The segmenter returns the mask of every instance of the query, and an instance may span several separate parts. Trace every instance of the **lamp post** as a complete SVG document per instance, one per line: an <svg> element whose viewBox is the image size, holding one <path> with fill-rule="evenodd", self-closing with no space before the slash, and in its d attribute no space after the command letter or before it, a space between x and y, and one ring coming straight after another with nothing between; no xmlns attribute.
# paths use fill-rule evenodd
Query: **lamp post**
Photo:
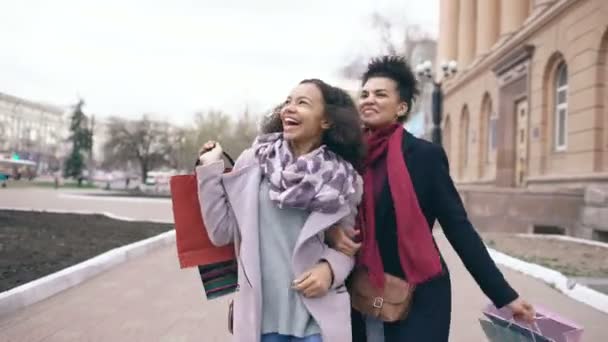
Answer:
<svg viewBox="0 0 608 342"><path fill-rule="evenodd" d="M455 75L457 71L457 62L453 60L441 63L442 74L442 78L438 80L436 78L433 69L432 61L427 60L417 65L415 69L416 72L419 77L425 79L433 84L432 101L432 120L433 124L432 135L432 142L440 145L442 144L441 137L441 126L442 116L443 98L442 85L443 81Z"/></svg>

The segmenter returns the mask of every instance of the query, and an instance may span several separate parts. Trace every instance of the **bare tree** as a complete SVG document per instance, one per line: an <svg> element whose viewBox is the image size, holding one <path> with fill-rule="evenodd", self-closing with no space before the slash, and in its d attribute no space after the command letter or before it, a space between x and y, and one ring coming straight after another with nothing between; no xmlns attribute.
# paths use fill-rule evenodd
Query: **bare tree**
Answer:
<svg viewBox="0 0 608 342"><path fill-rule="evenodd" d="M230 138L224 144L227 152L236 157L241 154L246 149L250 147L258 132L256 119L250 113L247 108L240 117L236 121L230 133Z"/></svg>
<svg viewBox="0 0 608 342"><path fill-rule="evenodd" d="M384 16L377 12L373 12L371 16L371 23L372 27L376 30L379 36L381 43L381 53L392 55L398 55L400 48L394 43L393 39L392 32L394 25L386 16Z"/></svg>
<svg viewBox="0 0 608 342"><path fill-rule="evenodd" d="M109 120L108 127L108 136L110 137L104 145L104 154L108 162L106 166L125 166L129 160L135 160L139 163L142 179L142 183L146 179L148 171L156 167L169 164L167 152L167 147L169 144L169 137L168 124L150 120L145 114L140 120L126 120L114 117Z"/></svg>
<svg viewBox="0 0 608 342"><path fill-rule="evenodd" d="M249 147L257 134L257 129L256 118L249 113L247 108L238 119L234 120L227 114L223 112L215 110L204 113L198 113L195 120L194 145L186 147L192 150L193 156L197 152L199 147L209 140L219 141L222 145L225 151L234 158L238 157L242 151Z"/></svg>
<svg viewBox="0 0 608 342"><path fill-rule="evenodd" d="M193 153L195 152L194 143L193 144L194 130L191 128L185 128L180 127L171 129L168 135L168 143L165 148L165 153L168 157L168 163L171 168L184 170L192 168L194 161Z"/></svg>
<svg viewBox="0 0 608 342"><path fill-rule="evenodd" d="M225 150L235 157L239 155L233 152L234 141L235 141L233 132L235 126L233 121L229 115L219 110L210 110L206 112L199 112L195 114L193 126L187 127L171 127L167 135L166 143L163 149L163 153L166 157L168 165L173 168L183 170L192 170L199 148L206 142L210 140L220 141L224 147Z"/></svg>
<svg viewBox="0 0 608 342"><path fill-rule="evenodd" d="M222 141L230 136L230 128L232 123L229 115L222 111L218 110L211 110L204 113L200 112L195 115L195 119L196 141L199 146L210 140Z"/></svg>
<svg viewBox="0 0 608 342"><path fill-rule="evenodd" d="M367 55L361 54L357 54L339 70L340 74L347 79L359 79L366 69L369 58L375 55L398 55L406 57L409 61L414 47L418 41L429 39L429 34L425 32L417 25L409 25L403 21L397 22L378 12L373 12L369 18L369 23L371 30L375 31L380 43L378 50L374 51L367 51ZM396 37L395 33L399 34Z"/></svg>
<svg viewBox="0 0 608 342"><path fill-rule="evenodd" d="M177 127L165 122L152 121L145 115L139 120L126 120L118 118L110 118L108 125L108 134L110 138L103 147L105 156L104 167L108 168L125 167L129 161L137 161L141 169L142 178L144 181L148 171L161 166L167 166L175 169L186 170L192 169L199 147L209 140L219 141L227 152L234 158L238 157L243 150L249 147L257 134L256 118L247 110L236 120L224 112L217 110L196 113L193 126L187 127Z"/></svg>

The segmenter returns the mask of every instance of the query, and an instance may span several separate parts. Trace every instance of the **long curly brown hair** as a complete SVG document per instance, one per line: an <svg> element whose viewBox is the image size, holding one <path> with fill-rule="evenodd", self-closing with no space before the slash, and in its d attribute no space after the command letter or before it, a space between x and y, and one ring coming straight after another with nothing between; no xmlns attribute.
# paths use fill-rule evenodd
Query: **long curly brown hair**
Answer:
<svg viewBox="0 0 608 342"><path fill-rule="evenodd" d="M332 151L344 159L352 164L355 169L361 172L365 150L362 125L357 108L352 98L343 90L337 87L332 86L319 79L307 79L300 82L300 84L310 83L316 85L321 92L324 103L324 114L326 118L330 123L330 128L324 131L322 142ZM275 107L266 117L262 125L262 133L268 133L283 132L283 127L280 115L282 104Z"/></svg>

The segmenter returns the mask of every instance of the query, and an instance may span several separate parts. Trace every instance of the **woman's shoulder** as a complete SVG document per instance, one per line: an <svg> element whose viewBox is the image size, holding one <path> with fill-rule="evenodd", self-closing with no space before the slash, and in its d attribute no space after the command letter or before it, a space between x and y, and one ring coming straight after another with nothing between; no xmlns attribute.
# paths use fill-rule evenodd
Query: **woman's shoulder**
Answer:
<svg viewBox="0 0 608 342"><path fill-rule="evenodd" d="M423 159L431 163L442 163L446 155L444 150L442 146L438 144L416 137L408 132L404 137L403 146L406 156L409 151L419 157L416 159Z"/></svg>
<svg viewBox="0 0 608 342"><path fill-rule="evenodd" d="M235 169L239 169L249 165L257 162L253 148L247 148L240 154L235 163L234 168Z"/></svg>

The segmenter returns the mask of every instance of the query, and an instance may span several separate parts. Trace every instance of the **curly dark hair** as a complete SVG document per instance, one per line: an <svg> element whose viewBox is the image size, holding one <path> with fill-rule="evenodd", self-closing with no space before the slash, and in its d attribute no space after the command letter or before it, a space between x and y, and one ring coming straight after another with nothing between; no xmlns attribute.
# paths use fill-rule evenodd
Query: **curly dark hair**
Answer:
<svg viewBox="0 0 608 342"><path fill-rule="evenodd" d="M404 57L400 56L387 55L371 59L365 72L362 77L362 86L371 78L376 77L386 77L396 82L400 100L407 102L407 115L410 111L414 100L419 95L418 82L413 71ZM398 117L399 122L407 120L408 115Z"/></svg>
<svg viewBox="0 0 608 342"><path fill-rule="evenodd" d="M324 103L324 114L326 118L330 123L330 127L323 134L322 141L330 150L337 154L352 165L357 171L361 172L363 160L365 153L362 125L357 108L352 98L343 90L337 87L332 86L319 79L307 79L300 82L300 84L304 84L308 83L313 84L319 89L322 95ZM283 132L283 127L282 122L279 114L284 105L280 105L275 107L262 124L262 133L266 133Z"/></svg>

